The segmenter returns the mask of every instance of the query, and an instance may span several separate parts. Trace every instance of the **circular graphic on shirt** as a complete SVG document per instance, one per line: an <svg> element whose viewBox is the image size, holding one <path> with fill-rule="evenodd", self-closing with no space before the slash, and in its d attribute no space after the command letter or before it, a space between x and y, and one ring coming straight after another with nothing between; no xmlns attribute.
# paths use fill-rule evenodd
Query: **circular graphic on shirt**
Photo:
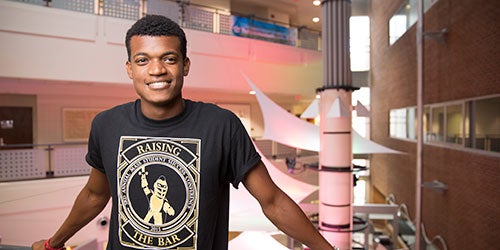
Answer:
<svg viewBox="0 0 500 250"><path fill-rule="evenodd" d="M193 165L198 157L181 144L173 141L156 138L137 141L135 137L135 142L122 150L120 156L122 160L118 171L119 225L120 241L124 246L139 248L152 248L195 247L198 198L198 171ZM122 146L129 145L125 142Z"/></svg>

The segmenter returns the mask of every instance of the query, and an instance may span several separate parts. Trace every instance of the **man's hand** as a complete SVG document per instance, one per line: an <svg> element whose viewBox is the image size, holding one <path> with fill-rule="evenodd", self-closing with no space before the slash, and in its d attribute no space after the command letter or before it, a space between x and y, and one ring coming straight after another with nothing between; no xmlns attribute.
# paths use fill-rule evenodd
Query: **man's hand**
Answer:
<svg viewBox="0 0 500 250"><path fill-rule="evenodd" d="M45 244L47 240L39 240L41 241L34 242L32 245L32 250L43 250L47 249L47 248ZM65 249L64 245L63 245L60 247L56 248L51 245L49 245L48 248L55 249Z"/></svg>
<svg viewBox="0 0 500 250"><path fill-rule="evenodd" d="M44 244L46 240L39 240L41 241L34 242L32 245L32 250L44 250Z"/></svg>
<svg viewBox="0 0 500 250"><path fill-rule="evenodd" d="M93 167L86 185L82 189L78 195L72 208L68 216L60 227L50 238L50 245L56 249L63 247L66 241L68 240L77 232L95 218L104 208L107 204L111 196L107 179L105 174L94 168ZM40 240L32 244L32 250L46 250L44 245L46 240Z"/></svg>

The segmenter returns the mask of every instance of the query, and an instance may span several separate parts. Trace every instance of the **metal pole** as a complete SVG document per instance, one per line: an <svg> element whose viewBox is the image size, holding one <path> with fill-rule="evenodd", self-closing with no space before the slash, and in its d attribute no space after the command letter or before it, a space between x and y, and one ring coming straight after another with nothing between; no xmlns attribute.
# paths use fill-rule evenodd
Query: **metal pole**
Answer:
<svg viewBox="0 0 500 250"><path fill-rule="evenodd" d="M418 17L416 29L416 38L417 60L417 116L418 114L417 127L418 131L417 136L417 155L416 178L416 199L415 226L416 230L415 235L415 250L421 250L421 218L422 210L421 212L422 204L422 187L423 165L423 83L424 79L423 64L423 29L424 25L423 8L423 0L417 0L417 7Z"/></svg>
<svg viewBox="0 0 500 250"><path fill-rule="evenodd" d="M351 0L322 0L323 60L323 87L317 91L320 92L319 110L320 116L319 187L319 229L328 241L340 249L344 250L352 248L353 213L352 208L353 185L352 168L352 143L351 92L358 88L353 88L350 66L349 35L349 19L351 15Z"/></svg>

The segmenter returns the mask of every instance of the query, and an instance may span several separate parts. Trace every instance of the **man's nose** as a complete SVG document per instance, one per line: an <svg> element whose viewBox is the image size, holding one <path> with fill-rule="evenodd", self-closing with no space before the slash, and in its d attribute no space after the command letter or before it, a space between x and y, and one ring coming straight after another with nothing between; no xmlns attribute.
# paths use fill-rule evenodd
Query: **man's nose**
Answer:
<svg viewBox="0 0 500 250"><path fill-rule="evenodd" d="M161 60L153 60L151 63L149 70L149 74L152 75L162 75L166 73L167 72L166 68L164 64Z"/></svg>

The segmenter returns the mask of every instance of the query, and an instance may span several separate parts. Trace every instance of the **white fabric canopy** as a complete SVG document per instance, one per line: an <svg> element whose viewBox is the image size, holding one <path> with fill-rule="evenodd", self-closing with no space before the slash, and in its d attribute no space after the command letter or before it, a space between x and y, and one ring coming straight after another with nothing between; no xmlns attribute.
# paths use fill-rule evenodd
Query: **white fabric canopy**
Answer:
<svg viewBox="0 0 500 250"><path fill-rule="evenodd" d="M300 117L303 118L308 118L313 119L319 116L319 102L317 98L316 97L301 115Z"/></svg>
<svg viewBox="0 0 500 250"><path fill-rule="evenodd" d="M258 202L246 189L242 184L238 189L231 188L230 199L230 210L229 231L246 231L250 230L257 231L265 231L270 232L278 230L264 215ZM318 186L308 184L300 181L279 170L273 163L266 158L264 156L257 148L268 171L271 177L278 187L279 187L293 200L297 203L299 203L305 198L318 189Z"/></svg>
<svg viewBox="0 0 500 250"><path fill-rule="evenodd" d="M271 234L263 232L247 231L242 233L233 239L228 243L228 250L260 250L264 249L281 250L290 250L286 247L273 238Z"/></svg>
<svg viewBox="0 0 500 250"><path fill-rule="evenodd" d="M295 116L276 104L260 91L249 79L245 77L248 83L256 93L257 98L263 114L264 122L264 131L263 138L273 140L289 146L312 151L318 151L320 146L319 141L319 127L313 124L300 119Z"/></svg>
<svg viewBox="0 0 500 250"><path fill-rule="evenodd" d="M306 150L319 152L320 146L320 129L318 126L303 120L290 113L272 101L255 86L248 77L244 76L248 83L256 93L256 96L262 111L264 119L264 131L263 138L275 141L293 147ZM402 153L376 143L359 135L355 130L352 130L352 150L353 154L368 154L391 153Z"/></svg>

